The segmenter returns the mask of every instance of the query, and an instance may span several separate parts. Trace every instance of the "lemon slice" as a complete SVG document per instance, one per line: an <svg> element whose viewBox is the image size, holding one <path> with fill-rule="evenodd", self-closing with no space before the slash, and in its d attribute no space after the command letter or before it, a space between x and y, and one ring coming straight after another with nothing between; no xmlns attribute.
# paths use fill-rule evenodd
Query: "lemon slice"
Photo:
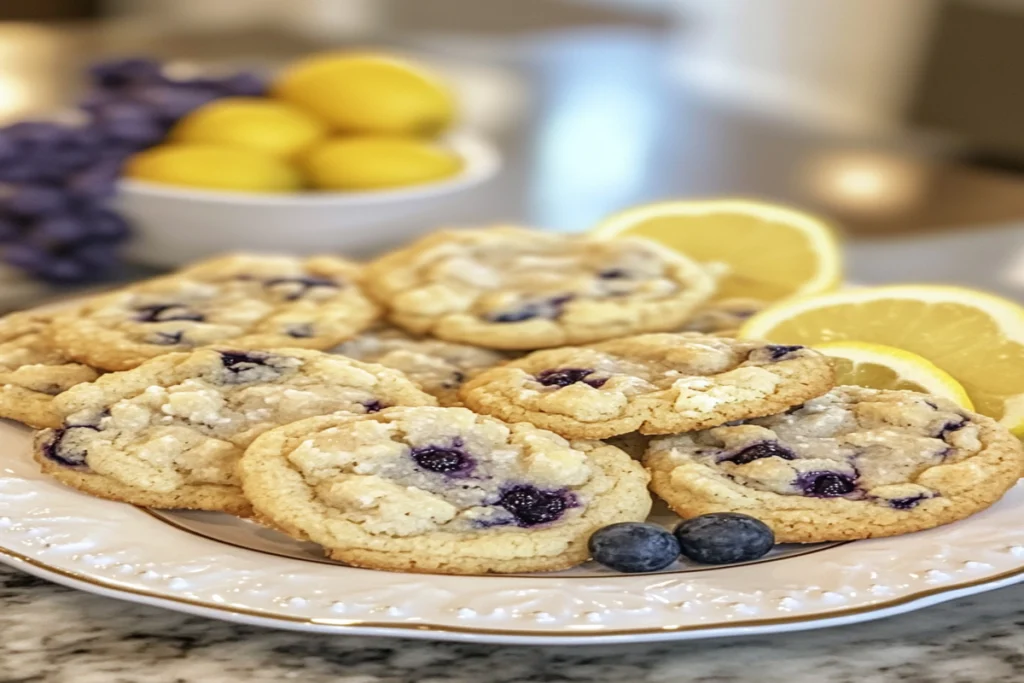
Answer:
<svg viewBox="0 0 1024 683"><path fill-rule="evenodd" d="M974 407L964 387L945 371L921 356L895 347L861 342L832 342L812 347L833 359L837 384L862 386L877 389L908 390L926 393L952 401L964 409L973 411Z"/></svg>
<svg viewBox="0 0 1024 683"><path fill-rule="evenodd" d="M640 236L657 241L702 262L719 262L728 266L715 298L746 297L772 301L795 295L813 294L834 289L841 280L841 256L835 233L825 220L797 210L773 204L741 199L721 199L666 202L637 207L612 216L591 231L597 237Z"/></svg>
<svg viewBox="0 0 1024 683"><path fill-rule="evenodd" d="M1024 436L1024 308L1011 301L986 293L958 287L919 285L898 285L883 287L854 289L778 303L751 318L742 326L739 335L744 338L763 338L779 342L810 345L849 340L889 345L920 355L954 377L964 387L978 412L997 418L1019 435Z"/></svg>

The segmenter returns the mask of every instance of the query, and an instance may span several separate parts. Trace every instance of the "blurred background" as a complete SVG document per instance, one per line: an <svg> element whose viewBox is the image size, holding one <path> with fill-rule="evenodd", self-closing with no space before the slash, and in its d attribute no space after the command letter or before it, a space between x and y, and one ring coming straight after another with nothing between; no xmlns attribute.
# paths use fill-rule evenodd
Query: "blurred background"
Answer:
<svg viewBox="0 0 1024 683"><path fill-rule="evenodd" d="M943 281L976 285L1024 299L1024 121L1024 0L519 0L510 3L473 0L4 0L0 5L0 123L46 114L80 99L86 65L102 58L142 54L185 65L270 69L304 54L340 46L379 46L410 54L442 70L458 90L466 123L496 141L506 160L501 174L444 216L453 223L520 221L555 230L579 230L628 205L669 197L744 195L797 204L832 216L844 226L850 241L850 278L856 282ZM0 287L9 297L39 295L40 288L9 274Z"/></svg>

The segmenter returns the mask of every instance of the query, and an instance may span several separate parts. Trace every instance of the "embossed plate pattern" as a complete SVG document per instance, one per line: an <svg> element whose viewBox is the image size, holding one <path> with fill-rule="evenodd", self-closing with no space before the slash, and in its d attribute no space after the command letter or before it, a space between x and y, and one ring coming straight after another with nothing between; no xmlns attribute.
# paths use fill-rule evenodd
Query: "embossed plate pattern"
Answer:
<svg viewBox="0 0 1024 683"><path fill-rule="evenodd" d="M1024 488L1020 484L996 506L964 522L908 536L844 544L766 562L704 571L639 575L562 575L494 577L456 577L368 571L254 551L207 538L176 527L143 510L78 494L39 474L29 454L29 430L0 421L0 560L37 576L99 594L232 621L294 630L522 644L592 644L602 642L686 639L816 628L882 617L1024 580Z"/></svg>

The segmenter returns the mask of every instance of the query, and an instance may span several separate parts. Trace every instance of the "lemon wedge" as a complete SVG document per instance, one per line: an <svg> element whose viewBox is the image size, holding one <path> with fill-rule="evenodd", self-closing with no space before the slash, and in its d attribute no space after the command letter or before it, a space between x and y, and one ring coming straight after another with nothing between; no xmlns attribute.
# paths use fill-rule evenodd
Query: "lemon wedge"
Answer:
<svg viewBox="0 0 1024 683"><path fill-rule="evenodd" d="M847 290L778 303L752 317L740 328L741 338L762 338L784 343L815 345L839 341L856 341L888 345L922 356L956 379L965 389L977 411L1000 420L1020 436L1024 436L1024 308L1013 302L988 293L957 287L929 285L897 285Z"/></svg>
<svg viewBox="0 0 1024 683"><path fill-rule="evenodd" d="M757 201L737 199L718 199L663 202L633 208L612 216L591 231L597 237L641 236L657 241L704 263L723 263L726 267L716 298L722 299L742 297L773 301L796 295L806 295L835 289L842 277L841 254L835 232L825 219L788 207Z"/></svg>
<svg viewBox="0 0 1024 683"><path fill-rule="evenodd" d="M951 376L934 364L919 355L891 346L861 342L832 342L812 347L830 357L836 372L836 383L842 385L854 385L877 389L908 390L926 393L950 400L966 410L973 411L974 407L964 387Z"/></svg>

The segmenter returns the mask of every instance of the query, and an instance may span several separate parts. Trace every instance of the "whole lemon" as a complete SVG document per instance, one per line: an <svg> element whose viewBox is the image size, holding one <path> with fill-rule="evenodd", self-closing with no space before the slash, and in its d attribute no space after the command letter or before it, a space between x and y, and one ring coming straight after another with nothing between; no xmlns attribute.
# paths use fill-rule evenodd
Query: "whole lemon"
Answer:
<svg viewBox="0 0 1024 683"><path fill-rule="evenodd" d="M291 157L327 135L327 126L303 110L288 103L262 98L249 98L238 97L217 100L200 107L178 122L170 132L170 140L191 143L206 143L246 148L285 158Z"/></svg>
<svg viewBox="0 0 1024 683"><path fill-rule="evenodd" d="M271 92L275 96L304 108L344 133L425 136L433 136L450 126L455 116L456 105L452 93L440 79L412 63L384 55L361 53L329 53L299 61L287 68L272 85Z"/></svg>
<svg viewBox="0 0 1024 683"><path fill-rule="evenodd" d="M344 190L372 190L422 184L456 175L463 167L463 160L452 151L438 144L418 139L372 136L333 139L315 146L303 158L306 174L314 186L321 189Z"/></svg>
<svg viewBox="0 0 1024 683"><path fill-rule="evenodd" d="M242 148L201 144L167 144L148 149L131 157L127 163L125 172L128 177L152 182L193 187L250 192L282 193L296 191L302 184L300 175L294 167L274 156Z"/></svg>

